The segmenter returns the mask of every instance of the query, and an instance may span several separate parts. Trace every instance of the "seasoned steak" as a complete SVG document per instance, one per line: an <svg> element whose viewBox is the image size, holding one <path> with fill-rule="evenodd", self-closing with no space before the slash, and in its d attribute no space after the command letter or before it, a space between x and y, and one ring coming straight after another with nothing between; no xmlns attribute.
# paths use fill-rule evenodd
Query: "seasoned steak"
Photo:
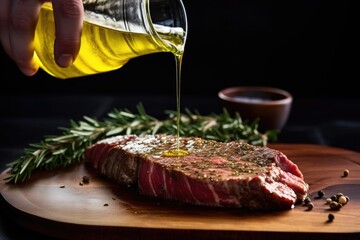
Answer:
<svg viewBox="0 0 360 240"><path fill-rule="evenodd" d="M276 210L292 208L298 202L302 202L308 193L309 187L298 167L281 152L267 147L254 146L240 141L225 143L194 137L180 137L165 135L148 135L144 136L128 135L123 135L102 140L89 147L85 153L85 162L104 176L124 185L135 185L140 193L149 196L179 201L191 204L207 206ZM171 151L181 149L184 156L174 156Z"/></svg>

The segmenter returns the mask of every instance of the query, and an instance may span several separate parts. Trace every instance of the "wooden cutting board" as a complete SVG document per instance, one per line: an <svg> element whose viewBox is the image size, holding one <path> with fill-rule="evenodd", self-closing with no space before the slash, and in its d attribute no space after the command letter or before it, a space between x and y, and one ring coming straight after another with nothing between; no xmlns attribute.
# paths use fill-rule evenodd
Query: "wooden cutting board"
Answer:
<svg viewBox="0 0 360 240"><path fill-rule="evenodd" d="M3 179L8 175L5 170L1 175L0 190L4 209L15 222L23 226L50 236L66 239L133 239L272 239L308 239L312 238L321 239L360 239L360 153L341 149L316 145L298 144L272 144L268 146L283 152L295 163L299 166L310 186L311 197L314 207L310 212L304 205L297 205L294 209L276 212L252 211L237 209L231 209L190 206L173 202L148 198L137 194L135 189L117 186L111 182L97 176L82 164L73 165L69 169L41 172L34 174L31 180L25 183L14 185L7 184ZM330 210L324 199L315 199L319 190L323 190L326 198L340 192L350 197L349 203L337 211ZM89 184L80 185L83 176L87 176L91 179ZM335 217L333 222L327 222L329 213L333 213ZM349 177L343 177L343 172L347 168L350 172Z"/></svg>

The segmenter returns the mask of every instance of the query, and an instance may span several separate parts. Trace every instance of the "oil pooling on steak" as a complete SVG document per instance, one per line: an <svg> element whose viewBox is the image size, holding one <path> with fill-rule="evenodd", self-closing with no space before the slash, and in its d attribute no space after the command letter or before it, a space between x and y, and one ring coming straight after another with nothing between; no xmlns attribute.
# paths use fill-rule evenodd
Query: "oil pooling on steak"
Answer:
<svg viewBox="0 0 360 240"><path fill-rule="evenodd" d="M290 209L298 202L302 202L308 193L309 186L304 180L303 175L297 166L280 151L266 147L255 146L239 141L225 143L194 137L180 137L180 148L187 151L188 155L180 157L172 157L165 153L172 149L177 149L177 136L159 135L142 136L132 135L122 135L102 140L89 147L85 152L85 162L100 174L120 184L127 185L135 185L140 193L144 195L183 202L198 205L220 207L236 207L240 208L274 210Z"/></svg>

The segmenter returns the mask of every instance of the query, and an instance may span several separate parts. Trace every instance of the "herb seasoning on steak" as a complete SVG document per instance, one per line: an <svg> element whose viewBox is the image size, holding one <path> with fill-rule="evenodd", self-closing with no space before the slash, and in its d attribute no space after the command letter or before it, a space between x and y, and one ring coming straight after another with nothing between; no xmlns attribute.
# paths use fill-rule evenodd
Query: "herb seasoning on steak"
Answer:
<svg viewBox="0 0 360 240"><path fill-rule="evenodd" d="M122 135L102 140L89 147L85 152L85 162L102 175L124 185L135 185L140 193L144 195L183 202L198 205L220 207L233 207L253 209L272 210L290 209L298 202L302 202L307 195L309 188L299 168L280 151L266 147L255 146L239 141L225 143L194 137L180 137L178 144L176 136L158 134L141 136L133 135ZM176 149L179 145L183 156L169 156L168 151Z"/></svg>

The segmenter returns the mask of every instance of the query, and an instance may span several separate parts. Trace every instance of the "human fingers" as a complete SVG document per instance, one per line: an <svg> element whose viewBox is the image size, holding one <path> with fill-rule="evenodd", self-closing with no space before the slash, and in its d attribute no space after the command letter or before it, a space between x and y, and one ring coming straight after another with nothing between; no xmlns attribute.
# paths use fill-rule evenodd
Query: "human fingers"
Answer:
<svg viewBox="0 0 360 240"><path fill-rule="evenodd" d="M0 41L3 48L7 54L11 57L11 50L9 36L9 28L10 8L10 0L0 0Z"/></svg>
<svg viewBox="0 0 360 240"><path fill-rule="evenodd" d="M54 48L55 62L61 67L66 67L72 64L72 63L76 58L80 48L82 27L83 23L84 11L83 7L82 0L53 0L52 4L54 12L56 38Z"/></svg>
<svg viewBox="0 0 360 240"><path fill-rule="evenodd" d="M34 47L33 43L36 25L39 13L42 3L38 0L7 0L8 8L10 4L10 14L7 18L7 20L2 20L4 24L4 22L8 21L8 32L2 33L2 41L11 57L16 63L20 69L25 75L29 76L33 75L37 72L39 68L39 64L35 61L33 57L34 53ZM4 10L1 10L3 15Z"/></svg>

